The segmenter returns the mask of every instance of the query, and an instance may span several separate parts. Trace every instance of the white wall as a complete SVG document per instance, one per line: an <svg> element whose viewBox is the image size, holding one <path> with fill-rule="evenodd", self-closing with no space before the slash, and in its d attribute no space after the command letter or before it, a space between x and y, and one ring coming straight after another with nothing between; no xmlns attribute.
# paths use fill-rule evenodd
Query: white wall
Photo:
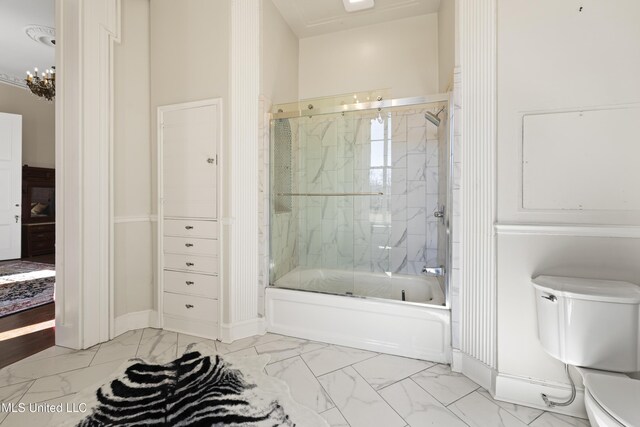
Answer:
<svg viewBox="0 0 640 427"><path fill-rule="evenodd" d="M300 99L304 99L379 89L391 89L390 95L395 98L418 96L439 92L438 75L438 14L429 14L307 38L300 39L299 92Z"/></svg>
<svg viewBox="0 0 640 427"><path fill-rule="evenodd" d="M55 104L39 98L32 94L28 90L6 84L0 83L0 112L19 114L23 116L22 122L23 124L22 163L30 166L51 168L55 168Z"/></svg>
<svg viewBox="0 0 640 427"><path fill-rule="evenodd" d="M522 166L522 115L531 111L547 111L640 102L640 25L640 3L635 0L618 0L614 2L560 2L553 0L530 1L524 0L498 0L498 222L534 224L532 235L498 234L498 369L500 373L527 378L566 383L560 362L547 355L537 342L534 296L530 281L532 275L540 274L573 275L584 277L620 279L640 284L640 240L632 238L579 237L576 228L569 228L569 236L555 236L543 233L535 224L592 224L596 227L616 225L640 225L640 211L572 210L535 211L522 208L521 180ZM627 186L630 194L640 195L635 182L620 182L620 186ZM566 171L571 174L571 164L566 164ZM539 396L530 396L541 404Z"/></svg>
<svg viewBox="0 0 640 427"><path fill-rule="evenodd" d="M149 87L149 0L129 0L122 2L121 31L121 43L115 45L114 52L114 170L115 262L115 316L153 308L152 240L151 207L151 157Z"/></svg>
<svg viewBox="0 0 640 427"><path fill-rule="evenodd" d="M456 0L441 0L438 15L438 58L439 92L443 93L452 88L453 80L453 71L455 64L455 46L456 30L455 28Z"/></svg>
<svg viewBox="0 0 640 427"><path fill-rule="evenodd" d="M262 74L261 91L264 97L273 104L292 102L298 100L298 79L299 45L297 37L288 26L271 0L262 0L262 52L261 56Z"/></svg>
<svg viewBox="0 0 640 427"><path fill-rule="evenodd" d="M152 0L150 10L150 64L151 90L150 94L151 116L151 174L152 178L151 193L152 212L156 212L157 202L156 163L157 151L156 113L158 106L214 98L223 98L223 144L220 155L222 167L228 171L230 163L224 143L229 135L229 88L230 1L226 0L213 1L207 0ZM221 218L228 216L227 208L230 204L223 193ZM223 258L221 268L225 278L228 271L227 260ZM222 253L228 253L228 247L224 247Z"/></svg>

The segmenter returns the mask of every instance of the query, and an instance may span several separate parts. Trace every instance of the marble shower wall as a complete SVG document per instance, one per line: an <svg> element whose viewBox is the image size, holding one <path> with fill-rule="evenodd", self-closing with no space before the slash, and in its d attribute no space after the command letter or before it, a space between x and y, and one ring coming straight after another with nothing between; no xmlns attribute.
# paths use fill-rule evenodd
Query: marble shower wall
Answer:
<svg viewBox="0 0 640 427"><path fill-rule="evenodd" d="M425 108L382 113L370 112L304 117L292 120L292 129L297 128L299 146L295 147L294 154L297 158L297 168L294 177L295 184L301 193L359 193L382 192L383 196L315 196L297 197L292 216L298 218L297 243L293 243L298 254L298 266L346 269L418 275L425 264L438 265L438 220L432 215L439 203L439 163L440 153L437 128L424 119ZM277 238L291 231L291 225L275 234ZM272 239L272 251L276 241Z"/></svg>

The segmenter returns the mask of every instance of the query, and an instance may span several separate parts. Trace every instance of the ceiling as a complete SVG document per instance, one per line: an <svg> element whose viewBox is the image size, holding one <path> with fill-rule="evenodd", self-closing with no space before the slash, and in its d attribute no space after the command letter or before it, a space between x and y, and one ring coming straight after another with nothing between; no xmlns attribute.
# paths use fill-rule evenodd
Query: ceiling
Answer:
<svg viewBox="0 0 640 427"><path fill-rule="evenodd" d="M0 0L0 82L24 87L24 79L27 70L32 70L35 66L40 70L48 69L55 65L55 50L50 41L55 37L53 28L55 24L54 0Z"/></svg>
<svg viewBox="0 0 640 427"><path fill-rule="evenodd" d="M410 17L424 14L435 13L439 10L440 0L375 0L375 8L356 12L346 13L342 0L272 0L295 34L300 38L310 37L328 33Z"/></svg>

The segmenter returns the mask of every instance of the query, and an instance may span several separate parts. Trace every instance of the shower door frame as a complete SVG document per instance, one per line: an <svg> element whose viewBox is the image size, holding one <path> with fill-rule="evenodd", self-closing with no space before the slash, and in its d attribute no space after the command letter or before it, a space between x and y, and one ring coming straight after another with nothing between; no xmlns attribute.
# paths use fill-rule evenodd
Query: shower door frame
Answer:
<svg viewBox="0 0 640 427"><path fill-rule="evenodd" d="M290 119L321 115L341 113L416 106L440 103L446 103L445 112L447 116L446 124L447 158L445 209L444 223L446 238L445 246L444 284L445 304L442 308L451 309L450 292L450 268L452 264L451 240L452 236L452 204L453 152L452 133L453 129L452 100L452 92L421 96L391 99L381 99L374 101L347 104L333 107L313 108L313 102L317 99L309 99L301 100L297 105L308 105L308 109L300 109L289 111L278 110L269 114L270 132L272 131L271 121L278 119ZM272 200L274 196L271 183L269 181L269 271L268 275L269 279L267 288L275 286L271 283L271 269L273 268L271 227L274 223L273 218ZM368 299L386 301L385 299L372 297L360 297ZM268 172L269 180L271 179L271 161L269 161L269 168ZM300 290L304 292L326 293L320 291ZM409 303L410 304L428 305L429 304ZM268 144L272 144L270 135ZM341 296L341 294L328 294ZM271 146L269 152L271 157Z"/></svg>

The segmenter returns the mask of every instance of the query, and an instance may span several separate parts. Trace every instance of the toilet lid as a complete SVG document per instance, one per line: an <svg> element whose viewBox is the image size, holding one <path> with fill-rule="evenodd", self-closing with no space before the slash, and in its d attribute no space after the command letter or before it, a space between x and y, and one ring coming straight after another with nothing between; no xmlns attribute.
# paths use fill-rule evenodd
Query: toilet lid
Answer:
<svg viewBox="0 0 640 427"><path fill-rule="evenodd" d="M585 387L591 394L598 404L614 418L626 426L640 426L640 380L633 379L625 376L614 376L603 374L593 373L585 374L584 381Z"/></svg>

